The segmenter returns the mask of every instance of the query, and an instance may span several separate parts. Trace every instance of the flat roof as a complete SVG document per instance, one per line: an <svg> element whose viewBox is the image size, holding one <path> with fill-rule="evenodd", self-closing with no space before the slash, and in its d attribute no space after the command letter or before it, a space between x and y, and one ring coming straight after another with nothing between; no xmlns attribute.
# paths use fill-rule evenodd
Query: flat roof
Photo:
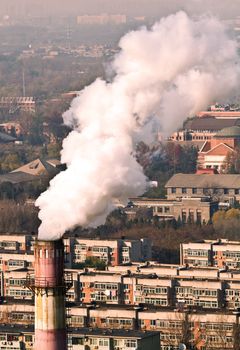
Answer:
<svg viewBox="0 0 240 350"><path fill-rule="evenodd" d="M72 335L87 336L94 336L109 337L136 338L141 339L158 335L160 335L160 332L156 331L142 331L134 330L114 329L107 329L95 328L87 327L89 328L84 327L86 328L68 328L68 332L72 334Z"/></svg>

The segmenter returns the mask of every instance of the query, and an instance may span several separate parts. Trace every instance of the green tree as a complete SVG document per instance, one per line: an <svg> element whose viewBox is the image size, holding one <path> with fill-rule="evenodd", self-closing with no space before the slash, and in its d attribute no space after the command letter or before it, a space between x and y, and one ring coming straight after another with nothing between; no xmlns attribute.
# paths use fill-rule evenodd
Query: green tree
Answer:
<svg viewBox="0 0 240 350"><path fill-rule="evenodd" d="M2 160L1 164L1 168L2 172L8 172L12 171L16 169L22 165L22 162L20 161L18 153L9 153L11 154L7 154Z"/></svg>
<svg viewBox="0 0 240 350"><path fill-rule="evenodd" d="M232 174L236 174L240 173L240 147L238 146L233 152L229 152L226 157L224 167L224 172L227 173Z"/></svg>

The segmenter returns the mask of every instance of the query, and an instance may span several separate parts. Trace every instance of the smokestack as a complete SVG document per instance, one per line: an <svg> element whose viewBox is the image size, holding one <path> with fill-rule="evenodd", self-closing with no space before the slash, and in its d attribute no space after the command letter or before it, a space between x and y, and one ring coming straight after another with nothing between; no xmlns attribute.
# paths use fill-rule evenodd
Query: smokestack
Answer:
<svg viewBox="0 0 240 350"><path fill-rule="evenodd" d="M65 307L65 302L66 284L64 278L64 245L62 240L55 241L37 241L34 248L35 260L35 280L30 279L27 285L35 294L35 350L67 350L66 320Z"/></svg>

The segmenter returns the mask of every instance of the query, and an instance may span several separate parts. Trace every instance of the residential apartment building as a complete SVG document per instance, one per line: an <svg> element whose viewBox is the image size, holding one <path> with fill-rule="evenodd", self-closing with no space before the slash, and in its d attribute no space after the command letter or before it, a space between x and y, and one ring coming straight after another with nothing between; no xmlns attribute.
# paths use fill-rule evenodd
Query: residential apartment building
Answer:
<svg viewBox="0 0 240 350"><path fill-rule="evenodd" d="M179 350L179 343L186 343L189 349L193 347L198 350L208 349L217 350L236 350L237 335L240 331L239 327L240 307L240 285L238 260L240 248L240 242L221 240L181 244L181 265L160 264L155 262L138 262L129 264L109 265L105 271L98 271L91 269L66 268L66 273L71 273L73 280L73 285L67 294L67 315L69 334L69 347L76 350L81 350L85 347L92 349L130 350L143 349L147 346L155 346L160 350ZM33 349L34 339L33 329L34 315L34 299L32 294L24 287L26 276L33 273L34 260L25 266L9 266L5 264L0 265L0 348L7 350L25 349L29 350ZM33 258L32 249L32 241L26 238L19 238L19 247L29 247L26 251L19 250L15 252L17 257L28 262L28 257ZM3 257L5 262L16 259L12 250L12 242L16 242L16 236L9 235ZM67 255L71 256L72 241L68 238L64 238ZM190 262L196 258L198 264ZM110 334L106 329L111 329ZM159 342L160 331L161 345ZM5 242L7 237L3 236Z"/></svg>
<svg viewBox="0 0 240 350"><path fill-rule="evenodd" d="M137 307L120 305L88 305L74 304L69 309L69 324L68 326L71 331L69 338L69 347L74 345L76 350L82 349L82 345L109 346L108 341L113 338L121 341L113 341L114 345L114 350L118 347L123 349L132 348L131 350L143 345L140 340L144 333L148 336L154 333L154 337L158 336L154 341L159 341L159 333L155 333L160 331L161 345L158 344L158 349L165 350L173 349L178 350L180 343L186 343L189 347L191 346L198 350L207 349L224 349L228 350L233 349L237 339L236 335L239 319L239 314L230 312L222 309L214 310L210 309L204 310L197 308L187 307L183 308L180 304L177 308L164 307L160 308L141 306ZM22 333L16 335L23 337L21 339L26 335L33 335L26 340L34 342L34 335L31 331L31 321L29 317L28 321L22 321L25 326L20 326L19 320L11 323L15 325L10 330L5 328L1 335L3 340L8 342L8 349L14 349L13 345L9 344L14 338L9 337L20 330ZM26 303L18 306L21 311L25 310L27 315L32 305ZM3 305L0 305L0 315L4 314L3 309ZM8 309L8 314L14 311L11 305ZM84 335L89 342L82 344ZM93 335L95 340L93 343L89 340ZM27 344L27 348L32 349L31 344ZM130 340L138 340L139 342L128 342ZM20 311L17 317L21 317ZM111 329L110 333L105 330Z"/></svg>
<svg viewBox="0 0 240 350"><path fill-rule="evenodd" d="M70 238L70 247L72 254L72 261L73 265L85 262L87 258L91 258L92 257L97 258L103 261L108 265L116 266L116 265L129 263L135 261L145 261L151 259L151 242L149 239L145 238L137 240L127 240L123 239L105 240L93 239L79 238Z"/></svg>
<svg viewBox="0 0 240 350"><path fill-rule="evenodd" d="M105 272L103 273L91 272L87 272L80 275L80 282L79 287L80 291L79 296L80 294L80 299L83 303L100 302L111 303L116 304L123 303L122 296L123 296L122 291L122 274L114 274Z"/></svg>
<svg viewBox="0 0 240 350"><path fill-rule="evenodd" d="M160 332L147 331L117 330L118 329L109 330L86 328L73 328L68 338L68 347L73 350L81 350L85 349L94 350L98 349L99 350L137 350L135 349L148 350L150 346L152 350L160 350ZM1 350L15 350L17 349L34 350L34 328L32 325L22 326L13 324L9 325L4 324L0 326L0 346Z"/></svg>
<svg viewBox="0 0 240 350"><path fill-rule="evenodd" d="M237 269L240 267L240 242L236 241L230 241L226 239L220 239L222 240L211 241L207 240L195 243L182 243L180 247L180 258L181 264L186 264L190 266L215 266L220 268L224 268Z"/></svg>

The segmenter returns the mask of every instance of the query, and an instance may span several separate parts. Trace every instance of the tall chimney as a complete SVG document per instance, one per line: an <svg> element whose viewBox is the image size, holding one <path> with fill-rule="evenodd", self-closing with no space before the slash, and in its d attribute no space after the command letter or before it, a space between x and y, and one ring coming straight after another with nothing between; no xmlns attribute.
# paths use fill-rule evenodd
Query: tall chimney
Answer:
<svg viewBox="0 0 240 350"><path fill-rule="evenodd" d="M56 241L37 241L34 248L35 260L35 279L34 283L35 301L35 350L67 350L66 320L65 307L65 292L66 290L64 278L64 245L62 240Z"/></svg>

